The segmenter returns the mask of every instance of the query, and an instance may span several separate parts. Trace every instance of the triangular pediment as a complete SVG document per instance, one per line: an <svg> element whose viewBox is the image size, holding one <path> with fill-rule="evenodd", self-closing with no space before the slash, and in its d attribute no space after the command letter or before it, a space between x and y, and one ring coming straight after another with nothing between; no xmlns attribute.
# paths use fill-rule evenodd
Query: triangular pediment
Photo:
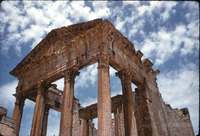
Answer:
<svg viewBox="0 0 200 136"><path fill-rule="evenodd" d="M142 53L139 51L135 51L134 45L113 26L108 20L97 19L91 21L77 24L66 27L57 28L48 33L46 37L19 63L10 73L19 79L22 79L23 85L23 90L27 90L35 85L38 81L42 81L46 80L50 82L62 77L64 72L68 69L74 68L79 69L99 61L99 54L103 54L109 56L109 64L114 68L119 71L125 68L133 69L135 73L135 83L142 81L143 72L140 72L143 65L141 61ZM150 65L148 69L152 69Z"/></svg>
<svg viewBox="0 0 200 136"><path fill-rule="evenodd" d="M60 42L65 42L66 47L74 38L84 34L91 29L96 29L94 28L104 23L105 25L105 22L108 23L107 19L106 21L101 19L96 19L91 21L75 24L71 25L66 27L66 26L60 28L54 29L49 32L44 39L39 42L37 46L20 62L10 73L16 76L17 76L18 71L22 68L27 66L28 65L33 62L39 61L41 57L50 56L53 54L48 52L56 52L56 50L59 50L60 47L58 46L56 47L57 49L52 49L52 51L48 51L52 48L49 46L55 46L55 43L59 41Z"/></svg>

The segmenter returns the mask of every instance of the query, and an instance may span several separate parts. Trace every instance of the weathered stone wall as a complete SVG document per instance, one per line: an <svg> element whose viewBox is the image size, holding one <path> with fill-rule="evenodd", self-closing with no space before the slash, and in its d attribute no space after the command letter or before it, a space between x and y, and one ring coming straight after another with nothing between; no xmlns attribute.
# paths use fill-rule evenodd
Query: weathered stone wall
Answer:
<svg viewBox="0 0 200 136"><path fill-rule="evenodd" d="M167 122L169 133L170 136L194 136L194 133L191 122L188 110L187 108L179 109L172 109L170 105L166 105L165 103L165 110Z"/></svg>
<svg viewBox="0 0 200 136"><path fill-rule="evenodd" d="M73 112L73 123L72 136L84 136L82 133L81 126L81 122L82 120L79 116L79 109L81 108L79 102L79 100L75 98L74 97ZM88 123L89 127L89 136L95 136L97 135L97 131L95 127L94 128L94 124L90 121L88 121L89 125Z"/></svg>
<svg viewBox="0 0 200 136"><path fill-rule="evenodd" d="M172 109L169 105L165 104L160 94L158 93L157 95L151 96L154 100L153 104L156 104L153 106L151 102L150 112L151 111L152 112L154 119L151 125L155 125L151 127L157 127L155 128L159 130L155 132L154 132L152 136L160 135L173 136L194 136L194 134L188 111L187 109L182 109L180 110L176 109ZM123 107L119 106L121 107L117 108L116 112L114 115L115 121L113 118L112 121L112 136L116 136L116 131L118 131L118 135L122 136L125 135L124 125L123 123L124 119L123 114ZM74 136L76 135L77 136L81 135L77 128L80 127L80 120L76 112L74 112L74 125L78 125L73 127ZM89 136L96 136L97 132L96 128L94 128L94 124L90 121L89 128ZM137 93L133 92L134 108L138 107L135 102L136 94ZM140 116L138 116L138 120L146 119L146 117ZM79 108L79 104L74 108ZM115 129L116 125L118 125L118 129ZM162 128L166 129L164 132ZM139 133L139 136L141 136L141 133ZM141 113L140 113L142 115L146 115ZM75 109L73 110L76 111ZM159 127L157 126L160 125ZM143 132L142 135L144 134Z"/></svg>
<svg viewBox="0 0 200 136"><path fill-rule="evenodd" d="M10 123L10 121L4 118L0 123L0 135L5 136L16 136L14 126L13 128L13 124Z"/></svg>
<svg viewBox="0 0 200 136"><path fill-rule="evenodd" d="M144 87L145 88L136 89L135 99L136 115L137 125L139 136L144 136L148 135L155 136L161 136L159 135L166 136L194 136L194 132L192 128L191 119L190 121L189 113L187 109L182 109L180 110L171 108L170 105L166 105L163 100L161 96L161 95L157 89L151 89L149 86L148 88Z"/></svg>
<svg viewBox="0 0 200 136"><path fill-rule="evenodd" d="M154 127L157 127L157 125L161 125L159 126L157 134L162 133L163 135L174 136L194 136L194 133L190 119L189 113L187 109L186 108L182 109L172 109L170 105L164 103L161 96L159 94L156 98L154 95L154 101L158 101L162 103L159 104L151 107L153 107L151 110L155 116L155 113L159 113L157 118L154 118L154 124L153 122ZM0 107L0 135L9 136L15 136L14 124L13 124L12 120L6 117L6 109ZM73 113L73 130L72 135L75 136L82 136L81 127L81 118L79 117L79 113L80 105L78 99L74 99L74 103L73 108L74 106ZM116 136L116 131L120 131L117 133L120 135L124 135L124 125L123 112L122 107L117 110L118 111L116 115L113 117L117 118L114 120L113 118L112 123L112 136ZM96 136L97 134L97 130L94 126L94 125L90 120L89 122L89 136ZM133 93L134 103L134 109L139 106L135 101L136 96L135 98L136 93ZM167 132L161 132L160 129L161 128L163 124ZM139 115L137 120L142 120L145 118ZM116 122L114 121L117 121L118 128L116 128ZM156 110L157 111L153 111L152 109ZM139 132L139 136L142 134L140 133ZM155 136L155 133L152 135ZM156 124L160 122L160 124ZM142 112L141 115L143 115ZM155 107L158 106L157 108Z"/></svg>
<svg viewBox="0 0 200 136"><path fill-rule="evenodd" d="M7 110L5 109L6 108L0 107L0 136L16 136L15 131L15 125L13 123L12 119L11 119L7 117L6 118Z"/></svg>
<svg viewBox="0 0 200 136"><path fill-rule="evenodd" d="M191 135L193 134L189 116L185 110L175 110L167 108L164 104L156 83L156 77L159 71L152 69L153 63L147 59L141 59L143 55L140 51L136 51L133 44L116 29L114 27L108 20L98 19L91 21L77 24L52 30L11 72L11 74L18 78L19 82L16 89L16 102L13 116L16 126L16 133L18 133L19 128L23 111L24 99L30 99L36 102L31 135L41 135L43 115L46 104L53 107L61 112L61 121L60 134L74 136L82 135L81 122L79 115L79 110L80 106L77 99L73 102L74 83L75 77L80 69L93 63L98 62L98 103L92 115L98 115L99 121L98 123L99 131L98 135L106 135L110 136L112 131L114 133L114 127L111 128L111 113L112 109L110 97L110 93L109 73L108 69L110 65L118 71L118 75L122 82L123 103L123 110L118 110L118 122L113 122L113 126L119 126L123 125L124 130L119 127L121 130L125 131L125 135L154 136L185 135ZM54 92L48 92L49 99L45 104L45 88L52 82L63 77L64 79L64 93ZM134 102L132 100L131 83L133 82L138 87L136 91ZM96 132L90 120L89 123L89 135L90 135ZM90 116L90 118L83 118L85 119L82 124L88 124L88 119L94 118ZM125 112L122 120L121 111ZM133 102L135 104L135 108L133 108ZM124 134L119 132L121 136Z"/></svg>

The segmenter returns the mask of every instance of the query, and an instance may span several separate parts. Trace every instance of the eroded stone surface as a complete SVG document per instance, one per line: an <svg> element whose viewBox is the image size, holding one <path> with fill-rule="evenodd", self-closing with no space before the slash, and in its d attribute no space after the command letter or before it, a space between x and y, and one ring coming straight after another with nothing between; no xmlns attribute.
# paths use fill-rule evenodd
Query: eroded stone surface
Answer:
<svg viewBox="0 0 200 136"><path fill-rule="evenodd" d="M11 119L7 117L6 118L7 112L7 110L5 108L1 107L0 108L0 136L16 136L16 127L12 119Z"/></svg>
<svg viewBox="0 0 200 136"><path fill-rule="evenodd" d="M115 28L108 20L97 19L91 21L77 24L52 30L12 71L10 73L20 80L16 89L16 101L13 115L13 119L15 123L15 132L19 132L24 103L24 99L30 99L36 103L32 126L31 136L36 136L45 135L46 131L47 116L45 107L52 108L61 113L60 136L83 136L87 135L92 136L143 136L194 136L189 115L186 109L179 110L171 108L163 102L162 98L156 83L156 77L159 71L152 68L153 64L148 58L141 60L143 53L135 50L134 45ZM74 95L74 82L79 70L86 66L98 62L98 103L85 107L81 107ZM110 94L109 65L116 69L122 84L123 95L110 98ZM60 91L51 83L64 76L64 92ZM94 117L99 117L99 129L97 130L92 122ZM8 132L4 127L1 120L0 134ZM133 82L137 87L135 93L132 93L131 86ZM113 119L111 113L114 113Z"/></svg>

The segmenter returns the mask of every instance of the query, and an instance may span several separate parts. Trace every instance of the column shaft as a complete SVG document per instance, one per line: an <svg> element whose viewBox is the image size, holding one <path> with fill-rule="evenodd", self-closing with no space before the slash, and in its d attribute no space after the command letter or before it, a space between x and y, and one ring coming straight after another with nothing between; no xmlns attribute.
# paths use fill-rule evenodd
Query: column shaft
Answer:
<svg viewBox="0 0 200 136"><path fill-rule="evenodd" d="M124 105L119 105L114 113L115 123L116 124L115 127L115 136L125 136L124 122L123 107L122 106Z"/></svg>
<svg viewBox="0 0 200 136"><path fill-rule="evenodd" d="M64 86L63 103L61 113L60 130L60 136L72 136L72 132L73 118L73 106L74 90L74 80L76 73L76 72L68 70L67 70L65 74L64 82Z"/></svg>
<svg viewBox="0 0 200 136"><path fill-rule="evenodd" d="M119 136L119 132L120 134L119 130L120 132L119 128L119 124L120 126L119 121L119 113L117 108L115 112L114 112L115 126L115 136Z"/></svg>
<svg viewBox="0 0 200 136"><path fill-rule="evenodd" d="M81 122L81 136L89 136L89 125L88 122L89 124L88 120L84 119L82 119Z"/></svg>
<svg viewBox="0 0 200 136"><path fill-rule="evenodd" d="M136 102L137 114L136 112L137 117L136 120L137 118L138 130L138 134L141 136L147 136L145 135L153 136L154 130L155 130L154 128L155 124L154 126L152 120L153 115L151 111L150 110L150 104L148 99L147 99L148 97L147 92L148 94L147 90L148 91L146 87L144 86L146 85L141 85L140 87L139 85L137 89L136 87Z"/></svg>
<svg viewBox="0 0 200 136"><path fill-rule="evenodd" d="M133 101L133 98L131 84L132 80L131 82L132 75L131 72L127 71L120 71L118 74L121 79L122 87L123 98L123 102L124 106L123 105L124 115L124 119L125 135L128 136L132 136L132 135L136 136L138 135L137 132L136 121L134 112L135 112Z"/></svg>
<svg viewBox="0 0 200 136"><path fill-rule="evenodd" d="M19 135L20 128L21 122L23 111L24 103L25 99L21 97L21 96L17 94L16 99L15 105L13 113L13 119L16 126L16 130L15 128L16 132L16 134Z"/></svg>
<svg viewBox="0 0 200 136"><path fill-rule="evenodd" d="M41 136L42 134L43 116L44 117L45 102L43 101L45 101L44 94L44 87L40 84L37 91L37 95L36 100L34 114L32 124L31 132L31 136Z"/></svg>
<svg viewBox="0 0 200 136"><path fill-rule="evenodd" d="M99 63L98 64L98 136L111 136L112 132L112 123L111 110L111 106L110 89L110 82L109 71L109 67L108 60L100 59Z"/></svg>
<svg viewBox="0 0 200 136"><path fill-rule="evenodd" d="M46 136L48 123L48 120L49 108L46 104L45 107L45 108L43 120L42 132L42 136Z"/></svg>

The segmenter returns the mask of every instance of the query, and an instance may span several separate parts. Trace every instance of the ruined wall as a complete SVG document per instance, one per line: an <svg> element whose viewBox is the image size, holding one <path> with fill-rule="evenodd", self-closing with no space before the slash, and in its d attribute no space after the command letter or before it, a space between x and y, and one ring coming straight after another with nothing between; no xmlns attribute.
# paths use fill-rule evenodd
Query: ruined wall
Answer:
<svg viewBox="0 0 200 136"><path fill-rule="evenodd" d="M5 109L6 108L0 107L0 136L16 136L15 131L15 125L13 123L12 119L11 119L7 117L6 118L7 110Z"/></svg>
<svg viewBox="0 0 200 136"><path fill-rule="evenodd" d="M180 110L178 109L172 109L169 105L165 104L159 92L155 92L155 90L149 90L148 95L144 95L145 91L145 88L138 90L137 88L136 90L136 94L132 94L137 96L134 97L134 98L136 102L134 103L136 108L136 117L139 136L144 136L148 135L157 136L163 135L161 136L194 136L194 133L188 111L186 108ZM148 123L143 123L146 121Z"/></svg>
<svg viewBox="0 0 200 136"><path fill-rule="evenodd" d="M165 125L167 126L167 132L169 136L194 136L194 134L189 114L188 110L186 108L182 109L172 109L170 105L164 103L162 99L162 97L158 96L158 98L153 98L155 99L159 99L161 102L162 110L163 114L158 115L165 121L160 124L160 126ZM1 107L0 108L0 135L7 136L15 136L14 124L13 124L12 120L6 117L6 109ZM72 135L75 136L82 136L81 131L81 118L79 118L79 113L80 105L78 99L74 99L74 103L73 108L74 106L73 115L73 130ZM122 108L118 108L117 112L118 113L113 116L118 117L117 120L112 120L112 136L116 136L115 134L116 130L115 126L117 121L118 129L117 129L120 136L124 136L123 112ZM97 136L97 131L98 131L94 126L94 125L90 120L89 122L89 136ZM136 93L133 93L134 103L135 105L135 98ZM140 116L138 120L145 118ZM157 108L158 114L161 109ZM134 108L138 106L134 105Z"/></svg>
<svg viewBox="0 0 200 136"><path fill-rule="evenodd" d="M73 123L72 136L81 136L83 135L81 129L81 118L79 116L79 109L81 108L79 102L79 100L75 98L74 97L73 112ZM95 136L97 135L97 131L95 127L94 128L94 124L90 121L89 122L89 136Z"/></svg>
<svg viewBox="0 0 200 136"><path fill-rule="evenodd" d="M172 109L170 105L164 104L165 106L164 105L166 115L167 123L170 136L194 136L194 133L191 122L188 110L187 108L179 109Z"/></svg>
<svg viewBox="0 0 200 136"><path fill-rule="evenodd" d="M152 104L149 106L152 116L154 117L153 120L155 122L150 122L153 124L150 124L153 129L158 129L157 131L152 134L150 133L146 135L145 135L146 133L141 133L140 132L138 136L148 135L157 136L155 135L162 136L164 135L169 136L194 136L194 133L192 127L191 121L189 115L189 113L187 109L182 109L180 110L176 109L172 109L169 105L165 104L160 94L161 93L158 93L151 96L152 98L147 99L144 101L144 99L140 99L140 101L141 101L146 102ZM116 130L117 131L118 135L117 136L124 136L125 134L124 126L123 107L119 106L114 113L114 119L112 119L112 136L116 136ZM139 106L143 108L144 105L136 105L136 93L138 92L133 92L133 93L134 108L139 108L137 107ZM147 114L139 113L142 116L138 116L137 120L148 120L147 116L144 116ZM93 134L90 126L90 128L90 135L88 136L96 136L96 132L95 134L94 131L99 131L93 128ZM149 127L144 125L146 124L141 124L145 127ZM162 128L166 128L164 132ZM154 99L153 101L152 103L152 99ZM146 112L145 110L142 112ZM139 131L143 131L143 128L142 130ZM143 97L138 97L141 98ZM136 110L138 113L137 109ZM92 124L89 125L91 126Z"/></svg>

